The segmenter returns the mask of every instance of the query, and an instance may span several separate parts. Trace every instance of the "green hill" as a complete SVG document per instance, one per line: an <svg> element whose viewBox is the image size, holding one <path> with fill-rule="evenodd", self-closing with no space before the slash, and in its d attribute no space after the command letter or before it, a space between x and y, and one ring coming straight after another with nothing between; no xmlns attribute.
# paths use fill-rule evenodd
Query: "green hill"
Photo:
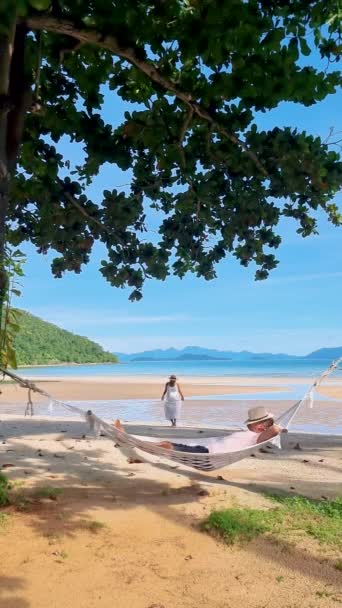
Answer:
<svg viewBox="0 0 342 608"><path fill-rule="evenodd" d="M64 330L53 324L45 321L23 310L15 309L18 314L18 322L20 329L15 339L15 347L18 366L23 365L38 365L62 363L103 363L107 362L118 363L117 357L103 350L101 346L94 342L84 337L76 335L68 331Z"/></svg>

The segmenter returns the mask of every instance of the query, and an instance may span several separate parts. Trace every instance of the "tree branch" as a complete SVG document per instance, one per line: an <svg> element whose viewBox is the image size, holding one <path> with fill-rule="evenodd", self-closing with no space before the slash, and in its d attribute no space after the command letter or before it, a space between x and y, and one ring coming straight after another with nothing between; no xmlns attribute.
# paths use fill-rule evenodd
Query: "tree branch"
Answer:
<svg viewBox="0 0 342 608"><path fill-rule="evenodd" d="M259 160L256 154L250 150L246 144L234 134L229 132L203 107L193 98L191 94L181 91L173 81L163 76L153 62L139 59L134 48L125 48L120 45L116 37L111 35L103 35L98 31L91 29L79 29L72 22L65 20L52 17L48 15L38 15L34 16L29 16L26 20L27 25L33 30L44 30L68 36L78 40L82 43L94 45L108 50L125 60L136 67L142 72L152 81L160 86L165 90L171 92L180 100L192 108L192 111L202 119L211 124L215 129L220 134L242 149L264 176L268 175L266 169Z"/></svg>
<svg viewBox="0 0 342 608"><path fill-rule="evenodd" d="M329 133L326 138L323 142L323 144L330 146L335 145L341 148L340 143L342 142L342 138L338 139L335 141L331 141L331 138L337 136L342 133L342 131L341 130L337 131L335 131L335 127L330 127L329 132Z"/></svg>
<svg viewBox="0 0 342 608"><path fill-rule="evenodd" d="M8 34L0 33L0 182L7 179L7 160L6 145L7 123L7 117L11 107L11 103L9 95L11 62L13 53L14 44L15 28L16 26L14 17L12 24L12 26ZM0 184L0 193L2 193L2 189Z"/></svg>
<svg viewBox="0 0 342 608"><path fill-rule="evenodd" d="M25 73L25 52L27 29L24 24L19 24L16 30L14 48L11 65L9 91L10 100L12 105L11 110L8 115L7 136L7 155L9 172L13 173L15 169L17 160L19 147L21 143L26 113L31 104L32 97L30 84Z"/></svg>
<svg viewBox="0 0 342 608"><path fill-rule="evenodd" d="M36 111L41 109L40 101L41 81L41 76L42 54L42 31L39 31L36 37L37 39L37 45L38 47L36 63L36 69L34 86L33 105L33 110Z"/></svg>
<svg viewBox="0 0 342 608"><path fill-rule="evenodd" d="M8 281L5 265L5 249L6 227L6 219L9 202L9 180L10 176L9 171L7 153L7 145L8 113L11 108L11 103L9 95L11 63L12 59L16 24L15 13L13 13L11 23L7 32L2 29L0 33L0 134L0 329L2 326L2 319L3 305L5 301Z"/></svg>
<svg viewBox="0 0 342 608"><path fill-rule="evenodd" d="M183 142L187 131L193 117L194 110L193 109L191 105L186 116L181 130L179 142L181 146Z"/></svg>
<svg viewBox="0 0 342 608"><path fill-rule="evenodd" d="M64 197L89 221L94 223L102 232L111 237L114 236L120 244L124 248L126 244L124 242L119 236L112 231L108 229L105 225L95 218L89 214L71 194L67 192L63 189L63 193ZM142 271L145 278L151 278L151 276L147 273L146 269L142 263L138 262L138 264ZM124 262L126 263L126 258L125 254L124 249L122 249L122 257ZM63 184L60 180L60 186L63 188Z"/></svg>
<svg viewBox="0 0 342 608"><path fill-rule="evenodd" d="M184 172L186 169L186 163L185 154L183 146L183 142L188 128L192 119L194 111L193 110L192 106L190 105L188 113L187 113L183 124L181 130L178 143L179 145L179 149L181 158L181 162L183 166Z"/></svg>
<svg viewBox="0 0 342 608"><path fill-rule="evenodd" d="M98 220L89 214L72 195L63 189L63 194L66 199L88 220L99 227L101 231L111 236L111 232ZM61 185L62 187L62 182Z"/></svg>

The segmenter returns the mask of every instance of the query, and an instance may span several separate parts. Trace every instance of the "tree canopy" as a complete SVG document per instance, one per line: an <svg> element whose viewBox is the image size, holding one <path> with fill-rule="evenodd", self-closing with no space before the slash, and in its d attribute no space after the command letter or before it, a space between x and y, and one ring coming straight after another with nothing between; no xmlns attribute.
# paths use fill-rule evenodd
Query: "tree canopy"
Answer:
<svg viewBox="0 0 342 608"><path fill-rule="evenodd" d="M3 52L0 67L0 236L15 246L30 240L40 253L56 250L51 272L59 278L65 270L79 272L88 261L94 242L100 239L109 252L101 267L102 275L115 287L130 286L132 300L140 298L146 276L164 280L170 273L182 277L189 271L209 280L215 277L215 265L230 253L245 266L257 263L256 279L264 279L277 263L274 251L281 241L276 227L282 215L295 219L297 231L305 237L316 231L316 210L323 210L332 224L339 225L342 221L333 199L342 182L342 167L337 150L313 136L291 126L264 131L257 128L256 113L270 111L284 101L310 106L334 93L342 80L335 66L341 54L341 18L338 0L126 0L7 0L2 3L0 48ZM87 188L106 162L131 173L129 192L120 191L109 182L100 202L89 199ZM117 125L114 93L111 124L105 121L101 112L104 96L114 92L128 104L122 124ZM65 135L84 150L83 160L74 168L57 146ZM158 220L157 235L151 235L145 220L150 208Z"/></svg>

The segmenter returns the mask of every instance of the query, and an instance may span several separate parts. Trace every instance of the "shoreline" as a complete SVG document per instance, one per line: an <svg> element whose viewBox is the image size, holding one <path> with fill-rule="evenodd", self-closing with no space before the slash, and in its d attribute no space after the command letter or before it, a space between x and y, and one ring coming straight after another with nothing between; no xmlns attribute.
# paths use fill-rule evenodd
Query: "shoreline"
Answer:
<svg viewBox="0 0 342 608"><path fill-rule="evenodd" d="M71 376L67 377L49 376L31 376L22 374L25 378L30 380L43 390L54 398L65 400L92 400L147 399L160 400L166 379L157 375L151 376L125 375L111 376ZM246 395L246 401L249 395L260 395L260 399L277 399L277 395L294 393L294 399L303 396L314 379L306 377L273 378L267 377L246 377L236 376L227 378L222 376L185 376L180 378L180 382L185 398L225 396L229 399L229 395ZM27 389L22 388L15 382L1 384L0 403L15 403L27 401ZM316 400L321 396L329 399L342 400L342 378L330 378L316 391ZM39 402L46 401L46 397L34 393L34 400Z"/></svg>
<svg viewBox="0 0 342 608"><path fill-rule="evenodd" d="M236 374L232 375L222 375L218 374L214 375L201 374L197 375L184 373L176 376L180 384L188 383L192 384L209 386L220 385L228 386L238 384L249 386L268 385L277 385L281 382L286 385L303 384L312 384L316 377L302 375L298 376L290 375L286 376L282 375L253 375L249 374L243 375ZM34 375L23 375L24 379L29 379L35 382L67 382L71 381L83 383L83 382L96 383L126 383L131 382L135 384L139 383L144 384L158 383L162 385L166 383L168 379L168 374L145 374L129 373L131 374L111 375ZM330 376L324 383L323 387L332 384L338 384L342 385L342 376Z"/></svg>
<svg viewBox="0 0 342 608"><path fill-rule="evenodd" d="M121 365L155 363L155 364L166 363L171 364L194 363L206 363L225 362L229 364L250 363L258 362L263 363L289 362L308 361L305 357L295 357L294 355L293 359L274 359L252 359L240 360L223 358L195 359L190 358L188 359L135 359L123 361L118 360L117 362L110 361L94 362L72 362L68 361L64 362L48 363L43 363L37 364L35 363L19 365L17 369L26 368L49 367L65 367L99 365ZM309 361L313 363L322 363L322 367L327 367L331 363L331 359L310 359ZM117 356L114 353L113 356Z"/></svg>
<svg viewBox="0 0 342 608"><path fill-rule="evenodd" d="M241 428L249 407L266 406L276 419L303 396L307 390L309 379L305 381L306 386L294 385L284 388L283 383L256 384L254 377L249 379L249 383L243 385L232 381L228 384L219 378L213 383L208 379L189 378L180 383L185 396L178 428L183 428L187 426L218 427L224 428L233 424ZM86 410L91 409L99 417L107 420L119 418L123 421L160 424L164 419L164 408L160 398L164 384L155 378L141 382L141 377L121 378L112 378L110 382L90 377L78 381L61 379L38 381L34 380L38 387L43 390L57 402L53 408L52 416L71 417L58 405L58 401L73 403ZM292 425L293 429L330 435L342 433L342 385L332 384L322 388L316 392L313 411L304 404ZM3 384L1 388L0 403L0 416L21 414L26 406L29 392L16 384ZM35 413L39 416L49 415L49 398L33 392L32 397Z"/></svg>
<svg viewBox="0 0 342 608"><path fill-rule="evenodd" d="M204 427L215 426L225 427L229 424L241 425L249 408L259 406L266 406L276 418L304 396L312 382L312 378L303 378L290 377L284 382L284 378L254 377L236 377L186 376L179 379L185 399L179 423L186 426L197 425ZM160 423L164 418L164 407L160 400L166 379L155 376L76 376L69 377L43 376L32 378L33 382L53 400L78 404L85 409L91 409L101 418L119 418L123 420L151 422ZM294 425L297 430L318 431L328 434L340 433L342 428L342 378L331 378L315 392L314 412L305 405L297 416ZM29 391L14 382L0 386L0 414L20 413L27 404ZM48 405L49 397L35 393L31 393L35 412L40 415L49 415ZM56 405L53 413L64 413L60 406Z"/></svg>
<svg viewBox="0 0 342 608"><path fill-rule="evenodd" d="M160 400L164 384L155 377L142 382L140 377L130 377L129 379L122 377L111 378L101 377L70 378L66 379L53 377L45 378L32 378L33 383L56 399L73 400L98 400L137 399L152 399ZM235 384L231 385L216 383L212 385L204 380L197 382L191 378L181 384L183 390L186 397L204 397L209 394L214 395L225 395L241 393L257 393L272 392L276 393L285 389L281 386L264 385L256 386ZM17 403L19 399L27 400L27 390L15 383L1 385L2 394L0 403ZM45 397L35 392L34 400L39 402L46 401Z"/></svg>
<svg viewBox="0 0 342 608"><path fill-rule="evenodd" d="M84 362L80 363L74 362L61 362L55 363L35 364L19 365L16 370L10 370L14 372L19 371L22 369L33 368L39 368L70 367L85 366L108 365L118 365L123 363L118 361L117 362L109 361L104 361L100 363L98 362Z"/></svg>

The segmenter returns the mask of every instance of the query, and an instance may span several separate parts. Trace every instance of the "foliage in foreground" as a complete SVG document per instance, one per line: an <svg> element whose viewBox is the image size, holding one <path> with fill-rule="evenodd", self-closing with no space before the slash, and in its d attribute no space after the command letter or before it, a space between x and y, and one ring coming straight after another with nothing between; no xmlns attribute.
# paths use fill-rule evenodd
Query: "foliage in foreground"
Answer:
<svg viewBox="0 0 342 608"><path fill-rule="evenodd" d="M14 344L15 337L20 329L18 322L17 312L12 307L12 300L13 296L17 297L21 295L20 284L20 278L24 276L23 267L25 257L20 250L16 250L6 247L3 261L6 278L4 288L0 297L0 357L1 367L6 368L8 367L17 368L17 362ZM0 257L0 269L1 267L1 255Z"/></svg>
<svg viewBox="0 0 342 608"><path fill-rule="evenodd" d="M10 518L10 517L7 513L1 512L0 513L0 531L4 528L6 528L9 522Z"/></svg>
<svg viewBox="0 0 342 608"><path fill-rule="evenodd" d="M2 507L6 506L10 503L9 492L11 488L11 485L6 476L1 473L0 474L0 507Z"/></svg>
<svg viewBox="0 0 342 608"><path fill-rule="evenodd" d="M57 363L103 363L108 362L117 363L117 357L103 350L101 346L94 342L84 337L73 334L24 311L20 310L16 310L18 320L20 326L20 330L15 337L14 344L18 365L50 364Z"/></svg>
<svg viewBox="0 0 342 608"><path fill-rule="evenodd" d="M281 242L277 226L283 218L291 218L302 237L316 232L318 211L322 211L333 224L341 225L341 217L333 199L342 182L342 169L334 136L326 141L296 129L294 124L263 130L257 126L259 113L266 113L286 102L308 107L335 93L342 80L336 66L341 54L340 14L337 0L320 0L279 2L270 0L142 0L81 2L74 0L4 0L0 8L0 54L3 58L0 76L3 122L0 132L0 208L0 256L4 237L15 247L28 240L41 253L58 252L52 263L53 276L60 277L67 269L78 273L88 261L95 241L101 241L108 255L101 265L101 273L115 287L129 286L132 300L141 298L144 280L149 276L163 281L170 273L182 277L189 271L210 281L215 275L215 266L227 255L234 255L242 265L256 264L256 278L263 279L278 264L274 252ZM117 186L108 174L103 194L88 189L106 163L127 173Z"/></svg>
<svg viewBox="0 0 342 608"><path fill-rule="evenodd" d="M0 508L5 507L10 505L15 507L17 511L28 511L37 499L48 499L54 501L63 493L63 489L61 488L50 486L39 487L32 495L23 492L21 488L23 482L10 482L4 474L0 473ZM7 513L0 513L0 514L5 522Z"/></svg>
<svg viewBox="0 0 342 608"><path fill-rule="evenodd" d="M318 501L299 496L293 497L280 497L276 496L271 499L278 503L278 507L267 510L244 508L234 508L212 512L202 525L202 529L219 536L229 544L239 541L249 541L259 535L267 533L280 538L288 534L290 538L292 533L301 533L311 536L323 544L334 545L342 548L342 497L334 500Z"/></svg>
<svg viewBox="0 0 342 608"><path fill-rule="evenodd" d="M87 529L94 534L98 533L101 530L107 527L107 525L103 522L97 520L94 520L86 522L85 526L86 528Z"/></svg>
<svg viewBox="0 0 342 608"><path fill-rule="evenodd" d="M61 488L47 486L38 489L34 495L38 498L43 498L53 500L57 500L58 496L59 496L63 493L63 489Z"/></svg>

